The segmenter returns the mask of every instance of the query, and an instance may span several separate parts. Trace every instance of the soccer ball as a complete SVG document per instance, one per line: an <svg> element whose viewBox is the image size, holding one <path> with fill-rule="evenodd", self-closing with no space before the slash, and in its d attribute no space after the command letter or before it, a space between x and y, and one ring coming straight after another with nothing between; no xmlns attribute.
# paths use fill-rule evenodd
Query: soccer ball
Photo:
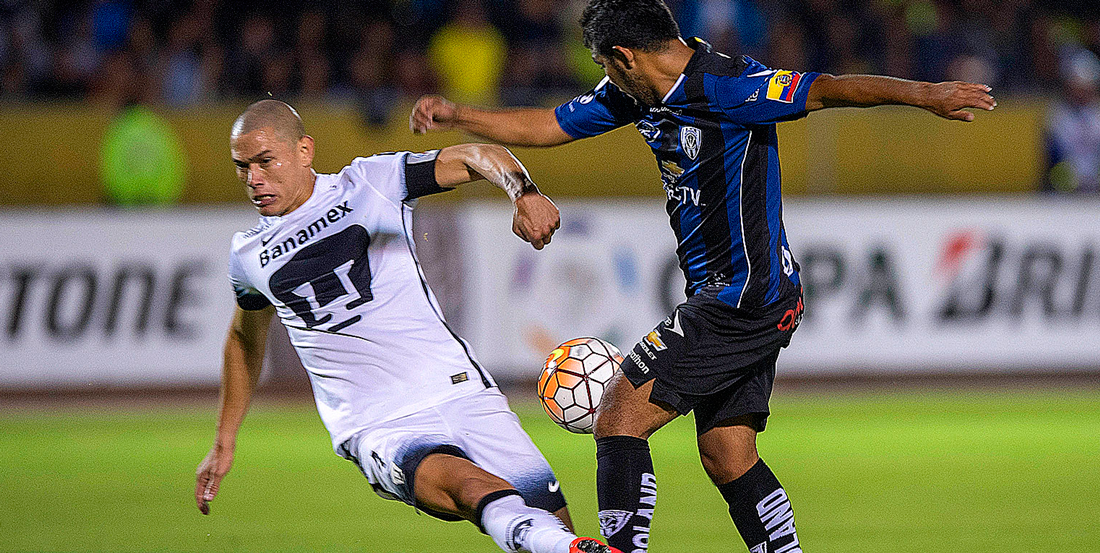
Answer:
<svg viewBox="0 0 1100 553"><path fill-rule="evenodd" d="M546 361L538 383L538 396L545 410L552 420L566 430L576 433L591 433L596 419L596 411L605 387L624 358L614 345L597 338L585 337L566 341L551 352Z"/></svg>

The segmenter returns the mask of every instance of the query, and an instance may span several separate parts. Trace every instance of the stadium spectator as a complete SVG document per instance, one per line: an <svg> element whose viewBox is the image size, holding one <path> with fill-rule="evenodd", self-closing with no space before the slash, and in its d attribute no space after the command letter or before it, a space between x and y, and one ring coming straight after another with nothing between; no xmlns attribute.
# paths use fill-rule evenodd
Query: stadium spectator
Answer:
<svg viewBox="0 0 1100 553"><path fill-rule="evenodd" d="M255 96L269 91L265 89L265 84L268 80L266 64L279 63L278 57L285 54L276 49L275 23L269 16L257 13L247 17L240 28L236 46L230 53L228 65L228 74L233 76L232 81L227 88L238 95Z"/></svg>
<svg viewBox="0 0 1100 553"><path fill-rule="evenodd" d="M163 98L169 105L178 106L195 103L201 99L210 84L201 79L203 60L201 53L201 28L196 18L189 15L179 19L173 23L169 30L163 65Z"/></svg>
<svg viewBox="0 0 1100 553"><path fill-rule="evenodd" d="M391 66L388 62L392 55L395 32L392 25L384 21L376 21L364 28L360 45L348 62L347 73L350 85L347 90L358 106L365 122L372 125L382 125L389 121L392 108L400 97L399 87L406 86L417 89L423 86L411 83L407 74L398 72L395 86L395 75L388 73ZM407 62L394 66L399 68L404 65L424 67L427 61L407 58ZM427 88L434 88L430 83Z"/></svg>
<svg viewBox="0 0 1100 553"><path fill-rule="evenodd" d="M480 0L460 0L453 20L441 28L431 40L429 47L429 54L434 67L440 76L443 89L456 98L462 98L465 102L495 103L497 99L497 89L506 55L507 46L501 33L489 24L484 8Z"/></svg>
<svg viewBox="0 0 1100 553"><path fill-rule="evenodd" d="M303 14L298 23L294 59L297 73L296 78L300 95L305 98L319 98L326 95L330 85L331 64L324 50L324 40L326 21L324 14L319 11L310 11Z"/></svg>
<svg viewBox="0 0 1100 553"><path fill-rule="evenodd" d="M73 0L65 2L0 2L0 96L23 100L83 100L103 90L103 70L121 66L116 53L127 50L138 74L154 84L146 95L176 107L272 92L307 99L347 99L363 107L366 120L378 122L389 116L393 103L438 91L484 103L553 104L566 92L590 80L588 59L572 29L579 14L578 0L388 0L367 4L320 0L290 7L275 20L259 3L218 0L175 0L171 2L136 2L120 0ZM1100 3L1086 1L978 0L672 0L669 5L687 34L707 38L721 50L749 54L771 65L837 73L866 72L921 79L957 78L989 81L1005 93L1054 94L1060 86L1058 51L1070 43L1100 54ZM365 39L365 29L382 32L383 39Z"/></svg>
<svg viewBox="0 0 1100 553"><path fill-rule="evenodd" d="M503 105L526 105L545 102L567 94L577 84L568 65L567 43L563 36L562 22L559 18L559 3L552 0L516 0L514 13L500 14L502 32L509 44L507 60L501 83L500 99Z"/></svg>
<svg viewBox="0 0 1100 553"><path fill-rule="evenodd" d="M1045 191L1068 192L1100 192L1100 61L1095 54L1082 48L1068 48L1063 56L1061 66L1063 86L1062 95L1051 107L1045 129L1048 164L1043 186Z"/></svg>

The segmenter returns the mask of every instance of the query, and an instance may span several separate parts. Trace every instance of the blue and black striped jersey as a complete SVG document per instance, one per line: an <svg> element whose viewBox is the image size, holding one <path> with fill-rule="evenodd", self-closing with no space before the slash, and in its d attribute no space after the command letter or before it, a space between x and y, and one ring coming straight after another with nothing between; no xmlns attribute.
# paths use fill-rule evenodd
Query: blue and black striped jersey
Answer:
<svg viewBox="0 0 1100 553"><path fill-rule="evenodd" d="M718 298L733 306L746 309L766 306L797 291L799 284L798 268L790 252L782 221L781 185L776 123L804 117L808 90L818 74L773 70L746 56L733 58L715 51L703 40L690 39L696 51L676 83L658 106L643 106L606 79L589 92L556 108L557 123L573 138L591 137L633 123L655 154L668 201L666 207L678 241L677 254L688 283L687 290L689 297L709 283L725 286Z"/></svg>

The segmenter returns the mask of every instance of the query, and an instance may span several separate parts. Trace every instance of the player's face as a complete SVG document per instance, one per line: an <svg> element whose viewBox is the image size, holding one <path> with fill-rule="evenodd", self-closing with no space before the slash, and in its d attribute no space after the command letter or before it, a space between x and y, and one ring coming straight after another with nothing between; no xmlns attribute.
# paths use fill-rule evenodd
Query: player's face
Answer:
<svg viewBox="0 0 1100 553"><path fill-rule="evenodd" d="M656 105L659 100L651 93L651 88L646 85L639 75L629 69L617 58L604 56L599 54L593 54L593 60L603 68L611 83L633 98L646 105Z"/></svg>
<svg viewBox="0 0 1100 553"><path fill-rule="evenodd" d="M282 216L302 205L312 195L313 175L311 168L313 150L312 139L307 136L294 143L278 135L271 129L265 127L253 132L231 138L231 151L238 178L246 185L250 200L263 216Z"/></svg>

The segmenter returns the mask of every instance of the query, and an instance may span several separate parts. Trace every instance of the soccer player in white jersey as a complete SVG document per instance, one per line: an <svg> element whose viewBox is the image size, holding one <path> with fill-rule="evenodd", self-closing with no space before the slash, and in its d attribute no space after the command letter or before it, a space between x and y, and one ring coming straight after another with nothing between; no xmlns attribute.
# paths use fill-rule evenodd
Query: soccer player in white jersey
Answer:
<svg viewBox="0 0 1100 553"><path fill-rule="evenodd" d="M266 335L273 311L279 315L311 380L318 410L338 454L356 463L379 496L402 501L441 519L472 521L504 550L538 553L618 553L595 539L575 537L565 502L551 468L521 427L488 373L475 360L467 343L449 329L420 269L411 236L411 213L418 197L483 178L506 191L515 205L513 232L541 250L560 223L557 207L534 186L522 164L504 146L466 144L421 154L404 152L358 158L334 175L313 172L314 140L306 134L299 115L286 103L268 99L253 104L235 121L229 141L237 173L262 218L256 228L233 236L229 272L238 303L226 341L219 418L214 445L197 470L195 497L199 510L205 515L233 461L236 437L260 372Z"/></svg>

